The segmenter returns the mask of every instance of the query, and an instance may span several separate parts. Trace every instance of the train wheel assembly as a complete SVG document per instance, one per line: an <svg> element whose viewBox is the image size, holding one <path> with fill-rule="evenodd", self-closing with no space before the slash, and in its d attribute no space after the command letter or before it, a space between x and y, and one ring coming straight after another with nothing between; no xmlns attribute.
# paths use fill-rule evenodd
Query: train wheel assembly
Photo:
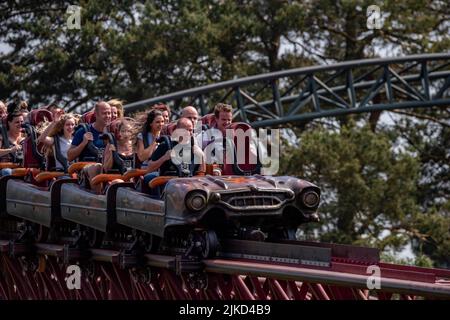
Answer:
<svg viewBox="0 0 450 320"><path fill-rule="evenodd" d="M201 233L200 242L201 240L201 256L204 258L210 258L215 256L217 252L219 247L219 243L217 235L214 231L208 230L206 230Z"/></svg>

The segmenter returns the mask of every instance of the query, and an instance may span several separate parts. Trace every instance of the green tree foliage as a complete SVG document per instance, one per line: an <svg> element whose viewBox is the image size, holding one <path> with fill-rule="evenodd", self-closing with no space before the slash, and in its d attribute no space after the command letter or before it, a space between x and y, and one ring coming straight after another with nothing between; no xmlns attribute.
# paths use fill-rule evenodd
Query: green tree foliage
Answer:
<svg viewBox="0 0 450 320"><path fill-rule="evenodd" d="M281 37L285 36L294 28L300 28L304 13L298 3L292 5L287 2L271 1L201 1L197 0L179 1L169 0L141 1L47 1L37 2L23 0L3 2L0 6L0 41L10 46L12 51L0 56L0 88L3 98L21 95L33 104L49 102L53 100L63 101L70 110L84 104L89 100L113 96L118 96L129 101L133 101L157 95L241 76L269 71L301 64L304 59L300 56L290 55L280 56ZM71 3L81 6L81 29L68 30L66 22L69 16L65 11Z"/></svg>
<svg viewBox="0 0 450 320"><path fill-rule="evenodd" d="M248 0L232 1L205 0L101 1L82 0L78 1L48 1L12 0L0 3L0 40L11 48L11 52L0 56L0 87L2 99L21 94L33 104L58 100L73 108L84 104L91 99L116 96L132 101L187 88L242 76L306 65L325 61L329 62L373 56L377 45L388 49L399 48L405 53L443 50L449 46L448 3L440 1L395 1L379 2L385 21L382 30L367 30L365 9L374 1L365 0L327 1ZM70 4L81 6L81 30L68 30L66 22L69 15L65 12Z"/></svg>
<svg viewBox="0 0 450 320"><path fill-rule="evenodd" d="M400 118L394 115L395 125L391 127L376 126L382 112L352 117L370 125L377 136L391 137L385 143L389 150L408 150L397 154L397 164L387 161L391 169L386 172L387 167L377 166L375 172L391 178L381 185L379 177L365 174L357 169L373 165L373 160L382 163L381 154L386 156L386 149L366 148L368 141L374 142L375 136L369 137L366 127L351 127L365 137L366 144L358 145L356 136L348 139L348 127L340 128L332 133L322 128L318 133L308 129L300 134L300 150L292 151L296 156L286 156L282 161L288 174L304 174L325 189L323 210L325 214L324 222L320 225L322 240L352 243L370 243L384 249L400 249L409 241L417 257L413 263L421 265L430 257L436 266L449 267L450 245L450 164L449 126L450 115L448 107L403 112ZM448 52L450 48L450 3L438 1L312 1L305 4L313 14L306 15L303 28L296 30L295 36L289 39L293 45L309 53L316 61L330 63L343 60L373 57L379 54L392 55L432 52ZM367 30L365 12L367 5L378 4L383 14L383 27L379 30ZM363 190L375 189L381 195L398 197L392 203L379 205L380 199ZM297 169L308 165L321 170L304 171ZM320 226L309 226L304 232L310 234ZM351 156L351 161L341 154L342 148ZM311 172L319 173L326 172L328 176L312 176ZM333 148L327 142L330 137L335 139ZM340 119L343 125L348 119ZM372 151L378 150L376 157ZM320 166L316 163L323 160ZM342 167L336 165L340 161Z"/></svg>
<svg viewBox="0 0 450 320"><path fill-rule="evenodd" d="M398 119L393 126L382 125L374 132L365 121L359 121L357 126L352 120L347 125L330 128L323 124L313 123L306 126L303 132L299 133L298 147L286 146L283 155L281 172L296 175L314 182L323 189L322 204L319 210L323 220L318 224L302 227L302 235L306 237L339 243L348 243L378 247L385 252L384 260L425 266L432 262L435 266L444 267L450 266L450 183L448 134L450 128L445 123L445 111L428 110L427 115L420 111ZM395 258L395 253L401 251L407 244L411 246L417 257L403 260ZM430 114L440 114L439 121Z"/></svg>
<svg viewBox="0 0 450 320"><path fill-rule="evenodd" d="M418 255L414 258L399 258L394 255L395 254L382 253L381 256L381 260L385 262L390 263L408 265L418 266L430 268L433 267L433 261L427 256L422 254Z"/></svg>
<svg viewBox="0 0 450 320"><path fill-rule="evenodd" d="M128 28L128 24L120 22L127 18L131 20L130 8L132 1L80 1L82 29L69 30L66 23L69 16L66 11L71 3L67 1L6 1L1 3L0 14L2 23L0 27L1 41L6 43L12 48L10 52L1 56L1 66L0 89L3 97L20 95L30 101L31 105L53 101L63 101L65 105L75 107L84 103L91 99L101 97L110 92L123 80L120 76L121 68L109 50L110 33L120 32Z"/></svg>
<svg viewBox="0 0 450 320"><path fill-rule="evenodd" d="M308 1L304 5L309 13L302 28L297 31L302 35L298 38L303 41L303 47L308 46L313 48L304 48L315 53L319 57L329 61L336 61L357 59L376 56L380 49L393 53L412 54L410 53L438 52L444 50L448 50L450 42L448 20L450 16L450 3L443 1L410 0L398 1L350 0L333 1L327 0L320 1ZM368 30L367 23L366 9L371 5L378 5L382 16L383 25L381 29Z"/></svg>
<svg viewBox="0 0 450 320"><path fill-rule="evenodd" d="M412 226L416 232L413 236L413 250L419 254L425 254L430 257L440 266L450 266L450 136L450 115L448 109L418 110L397 121L395 125L395 131L399 133L404 140L404 144L409 146L415 153L420 164L420 176L417 182L417 196L416 201L420 208L420 214L416 215L412 221Z"/></svg>
<svg viewBox="0 0 450 320"><path fill-rule="evenodd" d="M321 240L339 243L355 243L376 246L382 249L399 249L407 242L408 222L419 209L414 199L419 166L417 159L407 152L403 152L391 147L392 143L390 134L386 132L374 133L366 127L361 128L351 123L349 126L345 126L336 131L332 131L319 127L304 132L300 137L300 147L290 150L284 171L314 182L322 188L323 192L322 196L323 202L320 210L323 220L321 224Z"/></svg>

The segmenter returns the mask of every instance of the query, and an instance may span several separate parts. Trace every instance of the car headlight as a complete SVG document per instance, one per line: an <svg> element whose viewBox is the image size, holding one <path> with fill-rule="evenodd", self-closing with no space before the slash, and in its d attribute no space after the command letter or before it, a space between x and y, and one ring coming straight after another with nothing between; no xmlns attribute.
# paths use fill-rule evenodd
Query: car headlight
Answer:
<svg viewBox="0 0 450 320"><path fill-rule="evenodd" d="M200 211L204 209L206 207L207 201L205 194L201 192L191 192L185 199L185 204L188 209L192 211Z"/></svg>
<svg viewBox="0 0 450 320"><path fill-rule="evenodd" d="M305 207L306 206L308 208L312 208L316 207L319 203L320 199L320 197L316 191L311 190L304 192L301 196L301 201Z"/></svg>

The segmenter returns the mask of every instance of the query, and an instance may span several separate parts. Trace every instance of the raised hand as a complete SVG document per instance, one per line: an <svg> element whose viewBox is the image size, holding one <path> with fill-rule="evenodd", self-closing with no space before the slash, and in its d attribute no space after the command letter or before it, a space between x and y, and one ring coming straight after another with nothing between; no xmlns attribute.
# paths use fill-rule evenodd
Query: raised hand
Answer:
<svg viewBox="0 0 450 320"><path fill-rule="evenodd" d="M93 138L93 134L90 132L86 132L83 136L83 142L87 143L87 142L95 140Z"/></svg>

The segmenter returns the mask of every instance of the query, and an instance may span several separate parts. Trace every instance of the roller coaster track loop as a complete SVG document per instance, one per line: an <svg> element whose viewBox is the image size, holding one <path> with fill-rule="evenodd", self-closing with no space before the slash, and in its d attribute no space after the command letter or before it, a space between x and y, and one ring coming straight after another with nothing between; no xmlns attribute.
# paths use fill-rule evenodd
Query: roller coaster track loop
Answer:
<svg viewBox="0 0 450 320"><path fill-rule="evenodd" d="M241 121L250 122L253 127L274 127L308 121L318 118L339 116L358 113L409 108L438 107L448 107L450 103L449 89L450 85L450 53L425 54L394 58L372 59L348 61L330 65L305 67L262 74L212 84L155 97L131 103L124 107L127 112L139 111L161 102L168 103L173 109L175 118L179 115L180 108L187 105L196 105L203 115L211 111L217 102L231 103L235 107L234 118Z"/></svg>

